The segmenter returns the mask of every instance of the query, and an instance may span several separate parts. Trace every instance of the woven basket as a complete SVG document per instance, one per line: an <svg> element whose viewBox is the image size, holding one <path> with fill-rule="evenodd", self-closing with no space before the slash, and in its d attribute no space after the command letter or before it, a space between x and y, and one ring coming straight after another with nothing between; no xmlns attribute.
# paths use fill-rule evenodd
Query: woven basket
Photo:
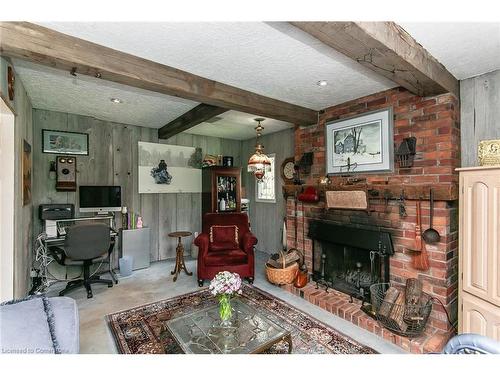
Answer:
<svg viewBox="0 0 500 375"><path fill-rule="evenodd" d="M271 267L266 264L266 274L269 281L274 284L279 285L289 284L293 283L297 275L299 268L298 262L296 262L289 266L285 267L286 263L284 254L281 250L281 257L283 261L283 268L275 268Z"/></svg>

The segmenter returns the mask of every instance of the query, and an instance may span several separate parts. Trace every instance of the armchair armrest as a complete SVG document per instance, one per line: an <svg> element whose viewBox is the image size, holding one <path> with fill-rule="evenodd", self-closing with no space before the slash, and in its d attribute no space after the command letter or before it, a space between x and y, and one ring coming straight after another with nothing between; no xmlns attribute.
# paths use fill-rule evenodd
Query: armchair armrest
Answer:
<svg viewBox="0 0 500 375"><path fill-rule="evenodd" d="M209 242L209 235L206 233L201 233L195 238L194 243L199 249L198 257L200 258L200 256L205 254L208 252Z"/></svg>
<svg viewBox="0 0 500 375"><path fill-rule="evenodd" d="M244 251L248 253L251 251L253 251L253 247L257 244L258 241L254 234L250 232L246 232L242 239L242 247Z"/></svg>

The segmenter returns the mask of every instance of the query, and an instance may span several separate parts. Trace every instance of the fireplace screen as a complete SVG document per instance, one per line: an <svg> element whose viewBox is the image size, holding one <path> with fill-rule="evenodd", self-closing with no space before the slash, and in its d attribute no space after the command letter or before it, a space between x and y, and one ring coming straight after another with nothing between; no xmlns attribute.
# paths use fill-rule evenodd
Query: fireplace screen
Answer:
<svg viewBox="0 0 500 375"><path fill-rule="evenodd" d="M313 280L326 287L335 289L360 299L369 299L369 288L373 284L389 281L389 256L393 254L392 242L389 233L341 226L318 221L310 224L309 237L313 239Z"/></svg>
<svg viewBox="0 0 500 375"><path fill-rule="evenodd" d="M341 291L355 297L361 298L368 297L369 293L369 287L375 283L383 282L379 256L379 252L374 250L370 251L363 249L318 241L315 247L313 274L314 281L322 281L325 285Z"/></svg>

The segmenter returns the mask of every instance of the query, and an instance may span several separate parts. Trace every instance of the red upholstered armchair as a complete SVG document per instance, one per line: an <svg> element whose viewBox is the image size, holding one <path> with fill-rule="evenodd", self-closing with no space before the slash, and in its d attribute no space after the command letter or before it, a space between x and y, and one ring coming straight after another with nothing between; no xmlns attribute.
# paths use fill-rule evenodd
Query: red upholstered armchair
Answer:
<svg viewBox="0 0 500 375"><path fill-rule="evenodd" d="M202 233L196 238L194 243L199 247L197 270L199 287L203 286L204 279L212 279L218 272L223 271L235 272L252 283L254 279L254 245L257 244L257 239L250 231L248 223L248 216L244 213L226 213L222 214L214 213L207 213L203 218L203 224Z"/></svg>

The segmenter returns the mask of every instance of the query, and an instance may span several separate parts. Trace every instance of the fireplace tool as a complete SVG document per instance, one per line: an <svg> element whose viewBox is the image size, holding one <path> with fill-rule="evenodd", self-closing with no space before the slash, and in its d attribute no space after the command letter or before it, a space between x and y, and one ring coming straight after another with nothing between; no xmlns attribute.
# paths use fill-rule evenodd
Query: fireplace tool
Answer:
<svg viewBox="0 0 500 375"><path fill-rule="evenodd" d="M325 288L325 292L327 292L328 294L329 285L326 279L325 278L325 268L326 258L326 254L323 253L321 256L321 269L320 273L321 277L320 279L316 281L316 289L319 289L320 286L324 286Z"/></svg>

